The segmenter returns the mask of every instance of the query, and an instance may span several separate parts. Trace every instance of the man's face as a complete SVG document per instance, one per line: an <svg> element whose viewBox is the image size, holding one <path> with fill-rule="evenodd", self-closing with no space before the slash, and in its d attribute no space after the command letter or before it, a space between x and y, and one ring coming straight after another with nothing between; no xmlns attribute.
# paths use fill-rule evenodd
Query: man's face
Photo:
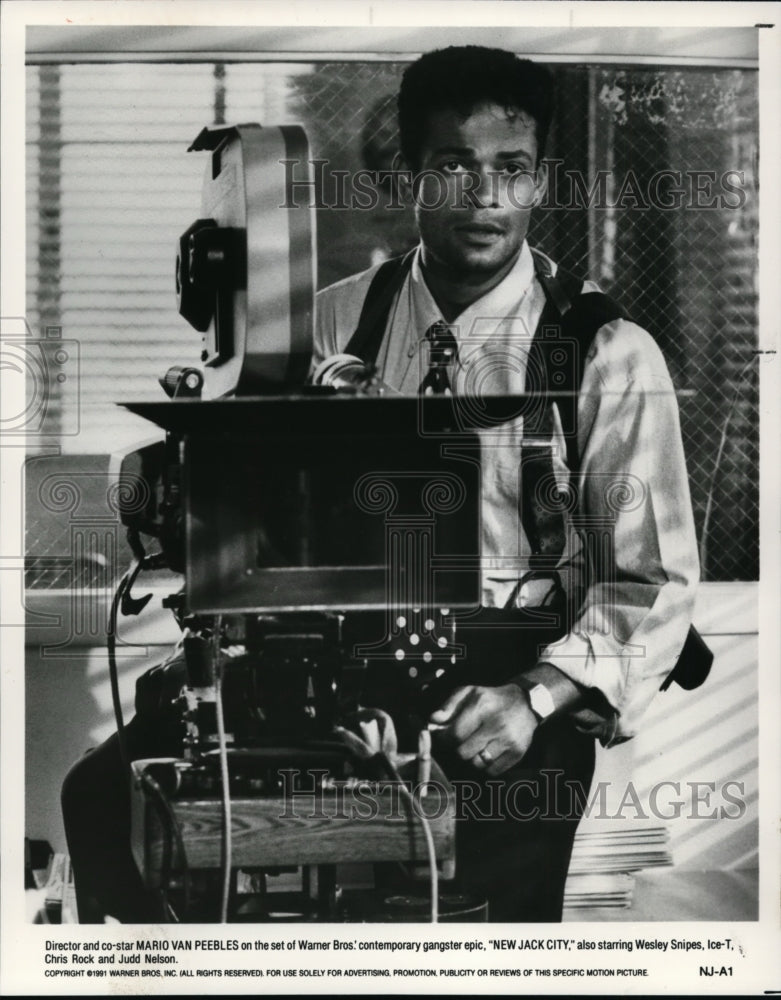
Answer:
<svg viewBox="0 0 781 1000"><path fill-rule="evenodd" d="M545 180L543 171L536 171L538 151L535 120L522 112L489 103L476 106L466 119L453 109L431 114L416 184L415 212L427 265L453 274L466 273L488 276L508 266L515 258L527 233L532 204L544 194Z"/></svg>

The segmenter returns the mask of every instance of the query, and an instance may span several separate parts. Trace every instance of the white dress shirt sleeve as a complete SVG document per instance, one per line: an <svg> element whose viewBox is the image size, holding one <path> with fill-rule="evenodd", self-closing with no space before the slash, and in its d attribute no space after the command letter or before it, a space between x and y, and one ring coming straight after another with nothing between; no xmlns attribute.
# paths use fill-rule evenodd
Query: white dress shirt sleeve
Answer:
<svg viewBox="0 0 781 1000"><path fill-rule="evenodd" d="M678 658L691 622L699 564L675 392L661 352L650 335L634 324L620 319L603 327L597 334L585 368L578 404L578 441L580 458L578 514L586 518L606 519L612 523L612 547L592 563L579 613L568 635L544 650L539 660L552 664L580 685L600 691L611 708L594 731L606 745L636 733L639 719ZM567 552L563 572L568 560L582 570L583 551L574 547Z"/></svg>
<svg viewBox="0 0 781 1000"><path fill-rule="evenodd" d="M342 280L319 292L316 297L312 362L311 371L321 362L327 358L343 352L358 324L363 304L371 281L379 265L361 273Z"/></svg>

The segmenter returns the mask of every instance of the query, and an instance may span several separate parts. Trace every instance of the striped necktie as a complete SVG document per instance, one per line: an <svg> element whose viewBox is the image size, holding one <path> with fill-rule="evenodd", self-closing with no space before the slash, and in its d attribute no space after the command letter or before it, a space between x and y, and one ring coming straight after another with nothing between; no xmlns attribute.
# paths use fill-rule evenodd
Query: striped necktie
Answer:
<svg viewBox="0 0 781 1000"><path fill-rule="evenodd" d="M423 394L429 390L435 394L442 394L452 390L449 374L457 358L457 343L451 330L443 321L439 320L426 331L425 337L429 344L429 368L419 387L418 393Z"/></svg>

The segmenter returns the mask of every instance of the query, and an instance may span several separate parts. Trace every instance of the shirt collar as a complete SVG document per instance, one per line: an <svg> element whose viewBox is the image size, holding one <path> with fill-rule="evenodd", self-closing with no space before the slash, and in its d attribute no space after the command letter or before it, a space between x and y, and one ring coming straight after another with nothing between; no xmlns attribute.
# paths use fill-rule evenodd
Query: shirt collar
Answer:
<svg viewBox="0 0 781 1000"><path fill-rule="evenodd" d="M524 241L517 259L512 268L500 283L465 309L450 325L458 330L458 337L475 336L487 318L503 318L515 316L534 279L534 262L528 243ZM423 333L435 322L444 322L441 312L427 286L422 271L419 246L413 259L410 275L411 312L414 326Z"/></svg>

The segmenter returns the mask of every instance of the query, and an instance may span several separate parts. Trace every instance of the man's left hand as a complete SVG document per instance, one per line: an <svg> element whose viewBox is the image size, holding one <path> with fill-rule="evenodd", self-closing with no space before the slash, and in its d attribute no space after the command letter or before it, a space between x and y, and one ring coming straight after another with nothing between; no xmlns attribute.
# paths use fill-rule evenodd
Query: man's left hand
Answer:
<svg viewBox="0 0 781 1000"><path fill-rule="evenodd" d="M442 726L455 747L457 754L465 761L471 761L474 767L491 775L499 775L520 761L528 749L538 722L522 689L513 683L498 687L473 686L458 688L431 717L431 723Z"/></svg>

